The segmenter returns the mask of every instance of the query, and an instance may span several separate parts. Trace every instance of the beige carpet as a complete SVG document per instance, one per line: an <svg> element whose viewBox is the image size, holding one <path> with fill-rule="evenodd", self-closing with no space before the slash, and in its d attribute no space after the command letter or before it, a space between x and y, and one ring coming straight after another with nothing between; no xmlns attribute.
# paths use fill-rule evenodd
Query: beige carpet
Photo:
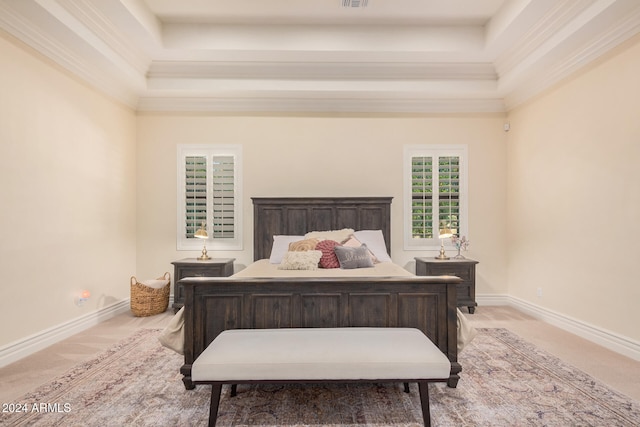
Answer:
<svg viewBox="0 0 640 427"><path fill-rule="evenodd" d="M433 426L636 426L640 417L640 404L627 398L504 329L481 329L479 335L460 357L464 369L457 390L442 384L430 385ZM4 403L0 426L205 426L208 414L209 388L201 386L191 391L184 390L178 370L183 361L180 356L160 346L157 341L158 330L145 329L124 340L95 358L78 366L66 374L9 404ZM337 426L421 426L421 413L416 386L412 385L410 394L403 393L401 385L238 386L238 397L228 398L228 388L223 391L218 426L328 425Z"/></svg>

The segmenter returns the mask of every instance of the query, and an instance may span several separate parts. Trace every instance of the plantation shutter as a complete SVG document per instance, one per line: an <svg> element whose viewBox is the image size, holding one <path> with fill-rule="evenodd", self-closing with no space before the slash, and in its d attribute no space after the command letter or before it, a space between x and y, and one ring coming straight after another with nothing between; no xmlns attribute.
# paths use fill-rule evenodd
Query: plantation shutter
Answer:
<svg viewBox="0 0 640 427"><path fill-rule="evenodd" d="M212 195L212 225L211 230L213 239L231 239L235 237L235 161L234 156L222 155L212 157L212 186L213 190Z"/></svg>
<svg viewBox="0 0 640 427"><path fill-rule="evenodd" d="M404 217L404 246L406 250L432 250L449 241L444 235L449 233L460 236L469 232L468 227L467 161L468 150L466 145L426 144L422 145L405 145L403 161L404 189L403 193Z"/></svg>
<svg viewBox="0 0 640 427"><path fill-rule="evenodd" d="M411 232L413 238L424 239L438 238L442 229L447 228L451 229L453 234L457 234L460 229L460 157L456 156L412 156L411 161L411 193L412 197L411 206ZM434 164L438 165L437 174L434 174ZM434 187L439 190L434 193Z"/></svg>
<svg viewBox="0 0 640 427"><path fill-rule="evenodd" d="M204 243L212 250L242 250L243 235L242 224L242 148L238 145L204 144L178 144L177 157L178 173L177 198L179 202L177 208L177 250L201 250ZM197 232L204 224L209 238L203 240L196 237Z"/></svg>
<svg viewBox="0 0 640 427"><path fill-rule="evenodd" d="M202 223L207 221L207 160L205 156L186 156L185 160L185 220L184 229L185 237L189 238L193 238L196 230L202 225Z"/></svg>
<svg viewBox="0 0 640 427"><path fill-rule="evenodd" d="M418 156L411 159L412 175L411 183L412 205L412 238L433 238L433 158L425 156Z"/></svg>
<svg viewBox="0 0 640 427"><path fill-rule="evenodd" d="M446 228L450 229L453 234L458 234L460 229L460 157L456 156L448 156L444 157L439 157L438 166L439 164L438 177L438 208L440 229Z"/></svg>

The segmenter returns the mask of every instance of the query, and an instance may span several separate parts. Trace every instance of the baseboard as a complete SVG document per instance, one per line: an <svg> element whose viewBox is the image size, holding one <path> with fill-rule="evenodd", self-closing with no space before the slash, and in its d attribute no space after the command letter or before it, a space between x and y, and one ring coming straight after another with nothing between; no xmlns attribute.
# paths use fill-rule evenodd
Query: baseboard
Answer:
<svg viewBox="0 0 640 427"><path fill-rule="evenodd" d="M58 325L52 327L35 334L9 344L0 348L0 368L21 359L45 348L73 335L98 324L108 319L125 312L130 309L130 299L125 299L91 313L79 317Z"/></svg>
<svg viewBox="0 0 640 427"><path fill-rule="evenodd" d="M589 324L518 298L506 295L484 295L482 296L477 296L478 306L503 305L508 305L521 311L531 316L600 345L608 349L640 362L640 343L631 339L612 332Z"/></svg>

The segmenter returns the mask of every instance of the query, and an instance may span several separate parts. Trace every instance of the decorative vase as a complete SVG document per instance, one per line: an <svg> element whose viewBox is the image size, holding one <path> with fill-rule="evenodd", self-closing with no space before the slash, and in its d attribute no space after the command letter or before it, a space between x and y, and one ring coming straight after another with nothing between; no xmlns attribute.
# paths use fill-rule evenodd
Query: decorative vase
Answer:
<svg viewBox="0 0 640 427"><path fill-rule="evenodd" d="M459 245L457 248L457 255L453 258L456 259L467 259L459 252L461 252L461 248Z"/></svg>

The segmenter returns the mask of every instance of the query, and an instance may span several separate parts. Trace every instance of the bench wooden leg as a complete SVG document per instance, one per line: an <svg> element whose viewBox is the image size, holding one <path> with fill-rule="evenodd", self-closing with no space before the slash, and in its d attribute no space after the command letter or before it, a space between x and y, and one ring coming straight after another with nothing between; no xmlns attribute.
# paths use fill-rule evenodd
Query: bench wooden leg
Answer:
<svg viewBox="0 0 640 427"><path fill-rule="evenodd" d="M209 424L208 422L209 427L215 427L216 423L219 404L221 393L222 386L221 382L216 384L212 384L211 396L210 407Z"/></svg>
<svg viewBox="0 0 640 427"><path fill-rule="evenodd" d="M237 384L232 384L231 386L231 390L230 395L231 397L235 397L237 394Z"/></svg>
<svg viewBox="0 0 640 427"><path fill-rule="evenodd" d="M428 381L419 381L418 384L421 404L423 415L423 419L425 427L431 427L430 416L429 398L428 385Z"/></svg>
<svg viewBox="0 0 640 427"><path fill-rule="evenodd" d="M402 384L404 384L404 392L406 393L410 393L409 383L406 382Z"/></svg>

